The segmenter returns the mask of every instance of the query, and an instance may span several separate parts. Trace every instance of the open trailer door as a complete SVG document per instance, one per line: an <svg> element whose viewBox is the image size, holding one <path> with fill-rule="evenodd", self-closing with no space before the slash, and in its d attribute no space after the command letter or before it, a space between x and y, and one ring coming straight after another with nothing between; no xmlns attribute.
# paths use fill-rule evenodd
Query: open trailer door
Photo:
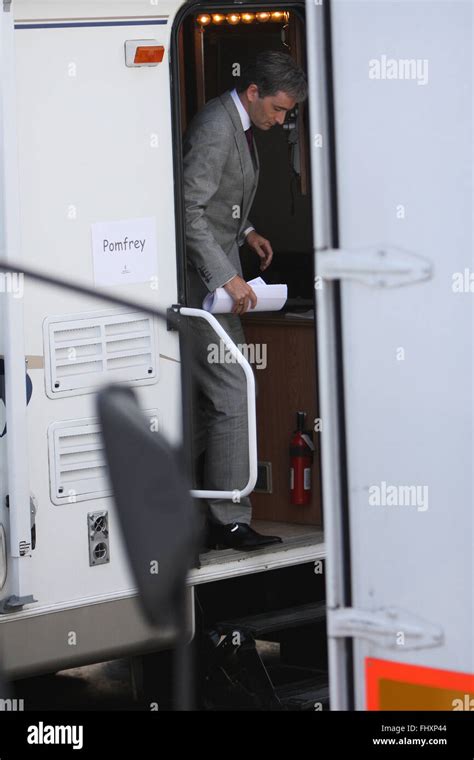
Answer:
<svg viewBox="0 0 474 760"><path fill-rule="evenodd" d="M327 582L331 704L333 709L465 709L474 695L472 569L472 214L472 4L468 2L383 2L334 0L331 4L307 3L318 335L322 427L323 495L328 562Z"/></svg>

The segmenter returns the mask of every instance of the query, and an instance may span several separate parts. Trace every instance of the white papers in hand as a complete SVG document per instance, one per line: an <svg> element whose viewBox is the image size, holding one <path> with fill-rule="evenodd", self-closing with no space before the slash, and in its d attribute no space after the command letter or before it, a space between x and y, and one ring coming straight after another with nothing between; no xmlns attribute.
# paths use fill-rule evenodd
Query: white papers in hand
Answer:
<svg viewBox="0 0 474 760"><path fill-rule="evenodd" d="M254 291L257 298L257 304L254 309L250 309L248 313L263 311L278 311L283 307L287 299L287 284L278 284L270 285L266 283L260 276L248 282ZM209 293L205 298L203 302L203 309L213 314L220 313L231 313L234 305L234 301L224 288L218 288L213 293Z"/></svg>

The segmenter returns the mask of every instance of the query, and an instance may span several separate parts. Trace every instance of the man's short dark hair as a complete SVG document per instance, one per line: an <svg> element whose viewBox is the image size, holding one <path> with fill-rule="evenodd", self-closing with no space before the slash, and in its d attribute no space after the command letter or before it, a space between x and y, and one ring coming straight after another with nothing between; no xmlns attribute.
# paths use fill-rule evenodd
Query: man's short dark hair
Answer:
<svg viewBox="0 0 474 760"><path fill-rule="evenodd" d="M238 81L236 88L239 93L243 92L252 84L257 85L260 99L269 96L273 96L280 91L285 93L299 102L303 101L307 96L307 82L305 73L288 54L275 51L266 51L257 55L256 59L244 69Z"/></svg>

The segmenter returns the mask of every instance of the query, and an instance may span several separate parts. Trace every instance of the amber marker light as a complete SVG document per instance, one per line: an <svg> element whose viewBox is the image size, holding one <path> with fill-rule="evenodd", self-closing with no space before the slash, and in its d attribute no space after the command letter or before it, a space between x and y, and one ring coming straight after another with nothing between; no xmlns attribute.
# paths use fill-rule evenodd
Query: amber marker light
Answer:
<svg viewBox="0 0 474 760"><path fill-rule="evenodd" d="M202 26L206 26L210 24L212 20L212 17L208 14L203 14L198 17L198 23L202 25Z"/></svg>
<svg viewBox="0 0 474 760"><path fill-rule="evenodd" d="M256 14L256 17L259 22L266 22L270 20L271 16L272 15L268 12L260 12Z"/></svg>
<svg viewBox="0 0 474 760"><path fill-rule="evenodd" d="M213 14L212 19L213 23L217 24L221 24L225 19L225 16L221 14Z"/></svg>
<svg viewBox="0 0 474 760"><path fill-rule="evenodd" d="M252 23L255 19L255 14L251 13L244 13L241 15L241 19L243 23Z"/></svg>
<svg viewBox="0 0 474 760"><path fill-rule="evenodd" d="M152 64L161 63L163 59L164 53L164 46L139 46L137 48L134 60L134 64Z"/></svg>

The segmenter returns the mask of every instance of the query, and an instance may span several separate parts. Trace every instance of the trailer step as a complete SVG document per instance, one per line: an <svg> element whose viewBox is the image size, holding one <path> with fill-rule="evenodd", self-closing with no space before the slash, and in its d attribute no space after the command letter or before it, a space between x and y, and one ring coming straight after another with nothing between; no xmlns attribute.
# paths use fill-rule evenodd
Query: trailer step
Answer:
<svg viewBox="0 0 474 760"><path fill-rule="evenodd" d="M326 606L324 602L317 602L283 609L226 621L219 621L215 629L222 634L238 631L250 635L255 639L272 632L325 622L326 616Z"/></svg>
<svg viewBox="0 0 474 760"><path fill-rule="evenodd" d="M280 702L282 710L297 711L306 711L325 710L329 709L329 689L327 673L320 673L312 678L290 683L275 687L275 695Z"/></svg>

